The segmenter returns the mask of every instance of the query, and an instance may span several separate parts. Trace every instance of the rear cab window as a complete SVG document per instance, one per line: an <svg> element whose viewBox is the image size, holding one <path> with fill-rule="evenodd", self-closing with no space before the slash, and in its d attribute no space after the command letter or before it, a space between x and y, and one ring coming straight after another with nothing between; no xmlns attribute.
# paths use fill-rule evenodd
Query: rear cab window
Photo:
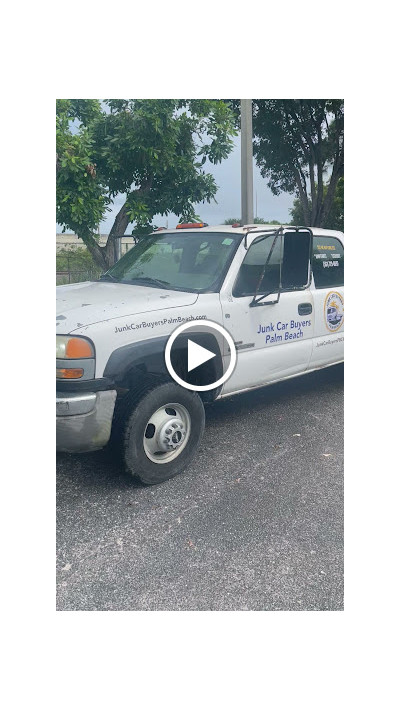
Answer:
<svg viewBox="0 0 400 711"><path fill-rule="evenodd" d="M318 289L336 287L344 286L344 253L343 246L337 238L331 237L313 236L313 252L312 267L314 278L315 288Z"/></svg>

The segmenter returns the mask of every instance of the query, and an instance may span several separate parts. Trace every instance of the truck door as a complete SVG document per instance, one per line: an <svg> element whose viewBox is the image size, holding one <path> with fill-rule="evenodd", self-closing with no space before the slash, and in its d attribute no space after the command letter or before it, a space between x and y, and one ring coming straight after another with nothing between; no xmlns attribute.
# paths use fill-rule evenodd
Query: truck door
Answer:
<svg viewBox="0 0 400 711"><path fill-rule="evenodd" d="M315 325L312 354L310 364L310 369L332 364L344 360L344 255L342 242L337 237L313 236L312 270L313 272L312 287L315 315Z"/></svg>
<svg viewBox="0 0 400 711"><path fill-rule="evenodd" d="M278 379L303 372L307 369L311 357L314 322L313 302L310 287L311 272L310 263L312 233L307 230L300 231L293 229L254 235L249 233L239 248L220 295L225 326L231 334L237 347L237 365L230 379L224 385L223 394L259 386Z"/></svg>

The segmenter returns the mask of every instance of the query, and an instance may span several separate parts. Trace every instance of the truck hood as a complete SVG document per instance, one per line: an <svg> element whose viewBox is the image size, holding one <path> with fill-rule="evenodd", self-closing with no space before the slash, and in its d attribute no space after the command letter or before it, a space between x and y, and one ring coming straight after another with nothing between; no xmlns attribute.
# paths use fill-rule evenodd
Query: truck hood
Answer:
<svg viewBox="0 0 400 711"><path fill-rule="evenodd" d="M56 324L58 333L69 333L76 329L103 321L161 310L177 308L194 304L198 298L198 293L176 291L152 287L108 282L84 282L76 284L66 285L57 287L57 309Z"/></svg>

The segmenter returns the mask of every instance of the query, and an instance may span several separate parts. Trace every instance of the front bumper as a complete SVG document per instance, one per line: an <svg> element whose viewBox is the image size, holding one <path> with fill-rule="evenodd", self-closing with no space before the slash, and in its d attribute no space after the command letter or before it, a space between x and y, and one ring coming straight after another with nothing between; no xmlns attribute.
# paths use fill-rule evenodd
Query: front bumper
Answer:
<svg viewBox="0 0 400 711"><path fill-rule="evenodd" d="M57 451L73 453L94 451L100 449L106 445L110 436L116 396L116 390L109 390L92 393L56 393L56 400L56 429Z"/></svg>

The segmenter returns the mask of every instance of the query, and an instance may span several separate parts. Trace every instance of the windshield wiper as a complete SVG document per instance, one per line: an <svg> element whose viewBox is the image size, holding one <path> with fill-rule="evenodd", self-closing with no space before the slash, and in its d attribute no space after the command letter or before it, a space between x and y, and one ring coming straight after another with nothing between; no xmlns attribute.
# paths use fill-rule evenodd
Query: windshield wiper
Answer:
<svg viewBox="0 0 400 711"><path fill-rule="evenodd" d="M136 277L129 280L129 283L135 284L136 283L150 284L153 285L161 287L159 288L163 288L170 287L171 286L169 282L155 278L149 277Z"/></svg>
<svg viewBox="0 0 400 711"><path fill-rule="evenodd" d="M106 274L102 274L99 278L99 281L102 280L119 281L114 276L108 273L104 273Z"/></svg>

